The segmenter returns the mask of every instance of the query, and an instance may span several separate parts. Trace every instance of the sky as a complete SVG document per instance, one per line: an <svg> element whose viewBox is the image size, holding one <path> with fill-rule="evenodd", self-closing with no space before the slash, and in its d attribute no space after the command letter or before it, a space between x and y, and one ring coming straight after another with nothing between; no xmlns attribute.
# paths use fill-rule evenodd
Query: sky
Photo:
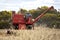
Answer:
<svg viewBox="0 0 60 40"><path fill-rule="evenodd" d="M54 6L55 9L60 9L60 0L0 0L0 11L5 10L12 10L17 11L22 8L25 9L29 10L32 9L36 9L37 7L46 6L51 7L49 6Z"/></svg>

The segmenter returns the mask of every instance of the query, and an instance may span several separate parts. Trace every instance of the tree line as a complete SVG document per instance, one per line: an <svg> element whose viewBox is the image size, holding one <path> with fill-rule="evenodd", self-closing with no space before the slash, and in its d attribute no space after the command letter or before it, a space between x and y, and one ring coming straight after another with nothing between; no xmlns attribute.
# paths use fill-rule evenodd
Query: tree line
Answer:
<svg viewBox="0 0 60 40"><path fill-rule="evenodd" d="M53 27L55 24L56 27L60 27L60 12L59 12L54 8L50 10L43 16L43 17L36 22L38 24L36 25L45 24L49 27ZM12 15L12 11L0 11L0 29L6 28L10 28L11 24L12 20L11 22L12 18L11 20ZM26 14L26 12L30 12L32 14L33 18L34 19L47 9L50 7L47 6L42 6L40 7L36 8L38 9L32 9L28 11L25 9L21 9L16 13L18 13L22 10L23 13Z"/></svg>

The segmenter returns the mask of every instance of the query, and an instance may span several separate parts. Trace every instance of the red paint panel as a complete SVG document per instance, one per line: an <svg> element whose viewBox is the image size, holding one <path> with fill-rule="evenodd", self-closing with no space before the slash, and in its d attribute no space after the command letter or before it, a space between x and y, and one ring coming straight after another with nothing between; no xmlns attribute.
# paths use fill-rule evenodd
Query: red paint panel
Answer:
<svg viewBox="0 0 60 40"><path fill-rule="evenodd" d="M15 14L12 19L13 24L14 23L19 23L17 24L21 23L25 23L24 15L20 14Z"/></svg>
<svg viewBox="0 0 60 40"><path fill-rule="evenodd" d="M24 24L19 24L18 29L22 29L22 30L26 29L26 25Z"/></svg>

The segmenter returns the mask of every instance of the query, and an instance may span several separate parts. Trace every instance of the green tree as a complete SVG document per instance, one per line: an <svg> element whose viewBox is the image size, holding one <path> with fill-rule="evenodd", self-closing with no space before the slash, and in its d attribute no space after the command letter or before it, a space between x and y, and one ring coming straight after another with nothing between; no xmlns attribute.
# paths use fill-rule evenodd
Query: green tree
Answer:
<svg viewBox="0 0 60 40"><path fill-rule="evenodd" d="M11 19L11 15L12 13L8 11L1 11L0 14L0 28L9 28L7 27L11 25L9 23L11 22L9 22Z"/></svg>
<svg viewBox="0 0 60 40"><path fill-rule="evenodd" d="M21 9L17 12L19 13L23 13L24 14L28 11L25 9Z"/></svg>

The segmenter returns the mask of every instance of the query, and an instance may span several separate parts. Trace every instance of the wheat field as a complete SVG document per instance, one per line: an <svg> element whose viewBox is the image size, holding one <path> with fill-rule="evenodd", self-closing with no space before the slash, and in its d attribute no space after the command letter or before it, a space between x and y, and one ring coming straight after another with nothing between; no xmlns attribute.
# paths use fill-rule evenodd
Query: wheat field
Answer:
<svg viewBox="0 0 60 40"><path fill-rule="evenodd" d="M35 29L33 30L10 30L14 32L12 33L14 34L8 35L6 33L7 30L2 30L1 28L0 33L0 40L60 40L60 29L54 29L43 27L35 27Z"/></svg>

